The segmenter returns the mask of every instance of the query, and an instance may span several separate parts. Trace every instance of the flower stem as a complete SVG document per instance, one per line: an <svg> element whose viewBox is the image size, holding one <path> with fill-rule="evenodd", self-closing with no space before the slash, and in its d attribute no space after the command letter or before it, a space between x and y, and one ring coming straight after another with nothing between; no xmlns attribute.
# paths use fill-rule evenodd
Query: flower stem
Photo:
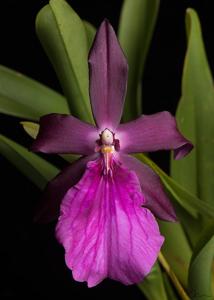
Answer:
<svg viewBox="0 0 214 300"><path fill-rule="evenodd" d="M181 284L177 278L175 274L166 260L163 254L160 251L158 258L159 261L163 268L170 278L174 285L176 289L182 300L190 300L190 299L186 292L183 288Z"/></svg>

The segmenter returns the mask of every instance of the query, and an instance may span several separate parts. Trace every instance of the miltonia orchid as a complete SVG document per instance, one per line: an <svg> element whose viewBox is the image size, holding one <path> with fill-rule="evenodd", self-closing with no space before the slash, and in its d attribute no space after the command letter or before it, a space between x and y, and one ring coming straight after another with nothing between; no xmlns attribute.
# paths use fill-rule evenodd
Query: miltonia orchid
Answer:
<svg viewBox="0 0 214 300"><path fill-rule="evenodd" d="M90 82L90 93L91 105L96 126L85 123L72 116L55 114L51 114L41 118L39 135L32 146L32 150L48 153L66 153L81 154L81 158L66 168L54 179L48 185L45 193L46 201L46 206L41 215L50 218L60 214L56 228L56 236L65 249L65 258L67 266L72 270L74 279L78 281L87 281L89 287L95 286L106 277L128 284L140 282L150 271L156 260L164 239L160 234L157 223L154 216L167 221L176 221L176 216L174 210L162 187L159 177L147 166L127 154L168 149L173 149L175 159L183 158L192 148L192 144L183 137L178 131L174 117L169 112L163 112L148 116L144 115L133 121L123 124L119 124L123 108L126 88L128 69L127 63L111 25L105 20L101 25L98 31L89 56Z"/></svg>

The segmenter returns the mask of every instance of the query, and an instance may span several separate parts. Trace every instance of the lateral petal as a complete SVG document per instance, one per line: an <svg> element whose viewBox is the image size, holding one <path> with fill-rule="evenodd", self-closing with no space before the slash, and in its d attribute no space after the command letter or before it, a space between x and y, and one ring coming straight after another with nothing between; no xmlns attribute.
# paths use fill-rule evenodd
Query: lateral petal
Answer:
<svg viewBox="0 0 214 300"><path fill-rule="evenodd" d="M31 146L31 150L36 152L51 153L61 154L70 153L76 154L87 155L94 153L95 142L98 137L98 132L96 127L92 125L86 123L70 115L63 115L54 113L41 117L40 122L40 126L39 133L36 139Z"/></svg>
<svg viewBox="0 0 214 300"><path fill-rule="evenodd" d="M133 121L120 125L117 130L117 136L120 141L121 151L128 153L135 153L148 152L160 150L174 150L174 158L179 159L185 156L192 150L193 146L186 138L182 136L177 127L175 119L169 112L165 111L151 115L143 115L137 119Z"/></svg>

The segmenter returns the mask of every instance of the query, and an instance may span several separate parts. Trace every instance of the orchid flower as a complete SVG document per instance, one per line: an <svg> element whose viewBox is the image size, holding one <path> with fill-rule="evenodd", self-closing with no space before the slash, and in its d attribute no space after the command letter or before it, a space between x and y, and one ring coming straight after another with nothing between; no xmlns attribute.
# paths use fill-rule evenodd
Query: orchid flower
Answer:
<svg viewBox="0 0 214 300"><path fill-rule="evenodd" d="M65 260L68 267L72 270L73 278L79 282L87 281L89 287L95 286L107 277L121 282L127 285L140 282L150 271L157 258L164 239L161 235L155 217L169 221L176 221L176 215L172 205L164 191L159 178L151 169L129 154L166 149L173 149L175 159L183 158L192 148L192 144L181 135L176 126L175 118L168 112L162 112L149 116L144 115L133 121L124 124L120 124L126 90L128 69L127 62L117 40L114 30L106 19L101 25L96 35L95 40L89 55L90 87L91 106L96 126L85 123L70 115L51 114L42 117L40 121L40 130L37 138L33 144L32 150L47 153L70 153L83 155L80 159L67 167L54 179L48 185L45 192L45 206L41 213L40 218L46 218L50 220L59 215L56 230L56 236L58 240L65 248Z"/></svg>

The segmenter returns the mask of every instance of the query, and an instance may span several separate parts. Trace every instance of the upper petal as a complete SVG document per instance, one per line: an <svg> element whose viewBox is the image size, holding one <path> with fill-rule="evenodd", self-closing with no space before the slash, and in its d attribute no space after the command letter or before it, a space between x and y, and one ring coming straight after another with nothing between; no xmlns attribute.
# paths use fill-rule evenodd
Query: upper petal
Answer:
<svg viewBox="0 0 214 300"><path fill-rule="evenodd" d="M148 274L157 258L163 239L159 232L158 226L152 214L148 209L140 207L143 201L138 180L135 173L123 168L115 164L112 173L112 177L103 175L101 164L99 160L88 164L87 170L78 184L67 192L61 206L61 214L56 229L57 238L63 245L66 252L65 256L67 265L73 272L74 279L78 281L87 281L89 287L95 286L105 278L108 277L126 284L131 284L139 282Z"/></svg>
<svg viewBox="0 0 214 300"><path fill-rule="evenodd" d="M41 117L40 122L40 126L39 133L31 148L32 151L35 151L47 153L70 153L77 154L86 155L90 154L94 152L95 142L98 136L97 128L92 125L85 123L74 117L69 115L53 114L49 114Z"/></svg>
<svg viewBox="0 0 214 300"><path fill-rule="evenodd" d="M97 126L101 129L110 128L108 129L114 130L119 123L121 118L126 90L128 68L126 60L118 42L115 32L109 22L105 19L102 23L96 35L95 40L90 52L89 58L90 80L90 95L92 110Z"/></svg>
<svg viewBox="0 0 214 300"><path fill-rule="evenodd" d="M135 172L139 179L143 194L145 199L144 206L150 209L155 216L163 220L170 221L177 221L176 214L172 205L168 197L164 191L162 184L158 175L150 168L146 165L141 163L140 161L135 158L125 154L120 154L119 158L123 165Z"/></svg>
<svg viewBox="0 0 214 300"><path fill-rule="evenodd" d="M120 125L117 130L117 136L120 140L120 145L123 152L130 153L151 152L149 151L165 150L174 149L174 158L179 159L188 154L192 150L193 146L187 139L183 137L177 128L176 120L169 112L166 111L147 116L144 115L133 121Z"/></svg>
<svg viewBox="0 0 214 300"><path fill-rule="evenodd" d="M60 205L62 200L64 196L68 190L70 188L77 183L80 179L85 170L87 162L93 160L97 158L97 154L93 154L93 155L80 158L78 160L64 168L54 179L50 181L45 189L44 193L42 198L37 205L36 210L35 216L34 218L35 222L43 223L47 223L53 221L57 219L59 215Z"/></svg>

